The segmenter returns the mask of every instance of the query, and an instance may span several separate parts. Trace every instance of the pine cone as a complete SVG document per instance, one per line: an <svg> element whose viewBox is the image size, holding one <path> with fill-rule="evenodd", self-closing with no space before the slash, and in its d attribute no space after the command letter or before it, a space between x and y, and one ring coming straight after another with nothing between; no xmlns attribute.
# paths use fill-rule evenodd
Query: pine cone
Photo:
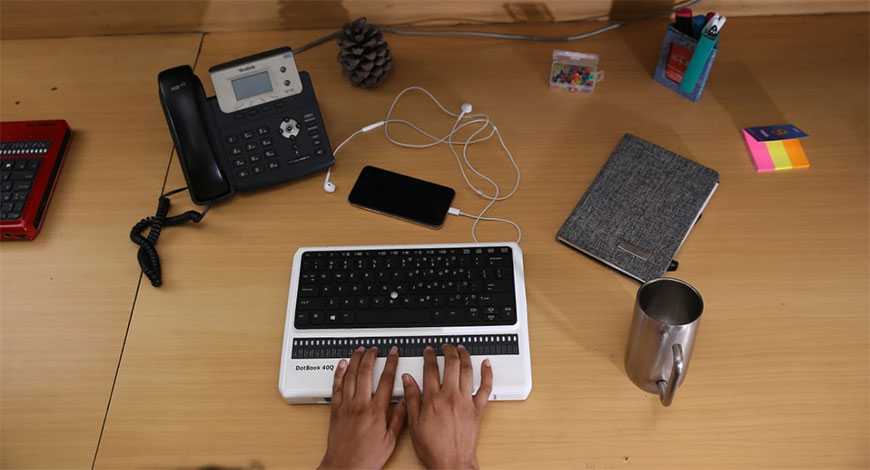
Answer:
<svg viewBox="0 0 870 470"><path fill-rule="evenodd" d="M344 73L355 87L371 88L380 85L387 77L392 68L392 62L389 47L383 37L382 31L377 27L367 22L366 18L359 18L345 25L337 42L340 49L338 56L338 60L342 65Z"/></svg>

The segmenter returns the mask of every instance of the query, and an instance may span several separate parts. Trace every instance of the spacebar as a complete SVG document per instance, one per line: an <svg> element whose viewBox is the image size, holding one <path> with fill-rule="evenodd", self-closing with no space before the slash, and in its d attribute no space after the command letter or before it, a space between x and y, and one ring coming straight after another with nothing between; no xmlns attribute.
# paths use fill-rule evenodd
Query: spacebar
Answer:
<svg viewBox="0 0 870 470"><path fill-rule="evenodd" d="M407 325L420 325L429 322L431 317L429 311L425 310L415 310L392 309L388 310L377 310L357 311L354 327L363 327L371 325L398 325L402 326Z"/></svg>

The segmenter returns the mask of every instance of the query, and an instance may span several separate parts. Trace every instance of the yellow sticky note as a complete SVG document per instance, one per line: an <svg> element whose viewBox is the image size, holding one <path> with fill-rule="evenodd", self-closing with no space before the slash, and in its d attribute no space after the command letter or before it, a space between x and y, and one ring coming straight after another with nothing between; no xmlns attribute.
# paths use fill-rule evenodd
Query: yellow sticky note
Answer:
<svg viewBox="0 0 870 470"><path fill-rule="evenodd" d="M779 171L780 170L791 169L792 167L791 161L785 148L781 141L769 141L767 144L768 150L774 165L775 170Z"/></svg>

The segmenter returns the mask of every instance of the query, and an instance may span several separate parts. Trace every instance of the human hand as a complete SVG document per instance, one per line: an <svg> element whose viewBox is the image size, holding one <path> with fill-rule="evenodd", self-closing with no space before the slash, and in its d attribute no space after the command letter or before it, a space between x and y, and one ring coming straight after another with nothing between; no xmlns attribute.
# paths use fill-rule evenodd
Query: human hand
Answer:
<svg viewBox="0 0 870 470"><path fill-rule="evenodd" d="M394 346L389 352L376 392L372 395L372 377L374 364L377 357L377 347L366 350L362 346L354 351L349 362L343 358L338 364L335 371L331 405L331 411L327 448L319 469L381 469L393 452L405 419L405 407L403 402L389 406L398 362L398 349Z"/></svg>
<svg viewBox="0 0 870 470"><path fill-rule="evenodd" d="M470 354L463 346L444 345L444 373L443 384L439 380L439 373L434 350L428 346L424 352L423 395L413 377L408 374L402 376L410 432L416 453L426 467L430 469L477 469L476 449L482 416L492 390L493 378L492 368L488 359L483 361L480 387L476 395L472 395L473 375Z"/></svg>

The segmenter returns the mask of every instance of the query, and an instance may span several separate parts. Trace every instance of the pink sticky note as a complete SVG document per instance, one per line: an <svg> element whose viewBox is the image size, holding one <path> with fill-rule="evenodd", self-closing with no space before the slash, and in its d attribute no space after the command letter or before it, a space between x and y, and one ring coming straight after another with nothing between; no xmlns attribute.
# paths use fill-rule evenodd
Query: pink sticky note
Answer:
<svg viewBox="0 0 870 470"><path fill-rule="evenodd" d="M757 172L769 172L774 171L775 168L770 154L765 143L756 141L746 130L742 130L746 145L752 157Z"/></svg>

